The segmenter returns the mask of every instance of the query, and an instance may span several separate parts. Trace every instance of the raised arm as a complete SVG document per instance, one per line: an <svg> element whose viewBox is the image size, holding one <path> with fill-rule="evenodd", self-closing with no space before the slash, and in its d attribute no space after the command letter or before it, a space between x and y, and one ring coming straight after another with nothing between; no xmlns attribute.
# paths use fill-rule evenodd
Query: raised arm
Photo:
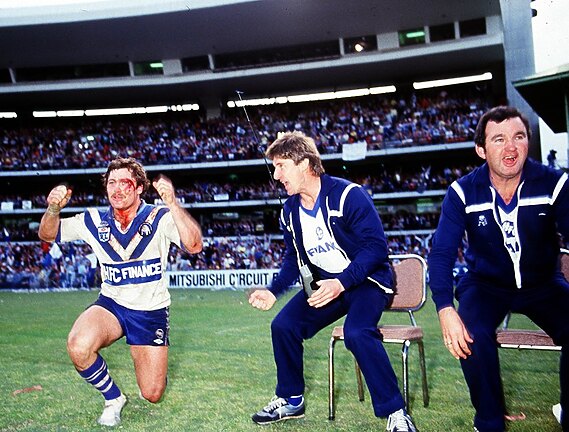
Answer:
<svg viewBox="0 0 569 432"><path fill-rule="evenodd" d="M49 242L53 242L55 239L59 230L60 214L61 209L68 203L72 193L72 190L67 188L65 185L59 185L51 190L46 200L48 205L46 211L42 217L38 232L39 239Z"/></svg>
<svg viewBox="0 0 569 432"><path fill-rule="evenodd" d="M171 181L167 177L160 175L152 184L157 191L165 205L169 208L178 231L181 242L189 253L198 253L202 251L203 245L201 228L197 222L178 202L175 195L175 190Z"/></svg>

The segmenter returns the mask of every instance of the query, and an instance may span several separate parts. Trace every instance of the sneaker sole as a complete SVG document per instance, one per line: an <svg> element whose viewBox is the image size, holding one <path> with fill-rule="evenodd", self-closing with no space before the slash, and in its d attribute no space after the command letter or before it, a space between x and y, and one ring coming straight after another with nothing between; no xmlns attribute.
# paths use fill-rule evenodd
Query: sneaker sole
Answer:
<svg viewBox="0 0 569 432"><path fill-rule="evenodd" d="M263 422L258 422L254 420L252 421L257 424L262 426L267 425L273 424L291 419L295 419L304 418L306 414L302 414L298 415L293 415L284 417L274 420Z"/></svg>

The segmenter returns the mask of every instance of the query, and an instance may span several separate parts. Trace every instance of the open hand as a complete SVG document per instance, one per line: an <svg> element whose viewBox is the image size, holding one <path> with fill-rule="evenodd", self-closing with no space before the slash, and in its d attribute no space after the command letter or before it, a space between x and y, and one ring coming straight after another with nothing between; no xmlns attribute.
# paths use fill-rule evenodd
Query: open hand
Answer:
<svg viewBox="0 0 569 432"><path fill-rule="evenodd" d="M249 298L248 300L251 305L256 308L265 311L271 309L277 300L273 293L266 289L255 289L249 294Z"/></svg>

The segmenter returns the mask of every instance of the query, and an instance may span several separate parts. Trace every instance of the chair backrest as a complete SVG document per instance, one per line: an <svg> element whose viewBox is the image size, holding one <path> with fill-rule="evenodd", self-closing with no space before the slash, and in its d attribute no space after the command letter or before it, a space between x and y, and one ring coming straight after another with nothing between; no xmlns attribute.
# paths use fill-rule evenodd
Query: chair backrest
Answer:
<svg viewBox="0 0 569 432"><path fill-rule="evenodd" d="M427 265L425 260L420 256L416 254L403 254L399 255L388 255L393 264L396 278L396 292L392 302L388 309L394 311L403 311L407 312L419 310L426 301L426 283Z"/></svg>
<svg viewBox="0 0 569 432"><path fill-rule="evenodd" d="M569 280L569 250L562 248L560 250L560 268L566 279Z"/></svg>
<svg viewBox="0 0 569 432"><path fill-rule="evenodd" d="M562 248L560 250L559 261L560 269L566 279L569 281L569 250ZM509 323L511 316L511 311L506 316L501 326L502 330L507 330L509 327Z"/></svg>

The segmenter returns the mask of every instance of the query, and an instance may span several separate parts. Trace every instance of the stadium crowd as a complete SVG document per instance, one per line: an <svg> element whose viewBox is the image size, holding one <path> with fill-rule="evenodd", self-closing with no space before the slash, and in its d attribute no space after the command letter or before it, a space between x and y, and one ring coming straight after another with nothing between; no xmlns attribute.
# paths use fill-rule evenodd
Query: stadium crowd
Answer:
<svg viewBox="0 0 569 432"><path fill-rule="evenodd" d="M445 167L441 169L433 169L429 166L413 171L404 171L405 167L389 168L382 165L372 167L377 172L372 175L351 175L344 176L365 187L370 194L402 192L423 192L427 190L446 190L450 184L464 173L473 168L469 166L463 166ZM218 183L207 180L200 180L195 182L190 186L177 187L176 191L179 199L183 204L220 201L240 201L273 199L277 196L271 184L263 177L256 180ZM106 197L102 192L80 191L75 190L72 197L71 206L77 207L94 206L107 206ZM12 202L14 209L22 209L25 201L31 202L32 208L45 208L45 195L35 194L26 196L13 194L0 196L0 202ZM159 197L155 190L149 190L144 198L148 201L155 202ZM286 195L282 187L278 184L278 194L282 197Z"/></svg>
<svg viewBox="0 0 569 432"><path fill-rule="evenodd" d="M279 234L278 228L272 229L264 225L263 221L253 217L245 215L238 220L217 220L212 219L203 221L201 225L204 235L211 237L230 236L239 236L273 234ZM394 213L386 214L381 215L385 231L416 230L435 229L438 223L439 213L435 212L413 213L406 210L398 210ZM0 245L3 242L23 242L38 241L38 237L37 228L34 229L30 228L30 223L26 221L20 225L8 225L4 226L0 225Z"/></svg>
<svg viewBox="0 0 569 432"><path fill-rule="evenodd" d="M1 242L0 247L0 288L52 289L57 288L96 288L100 282L96 259L87 245L81 243L57 244L50 245L44 242ZM284 251L284 244L280 237L274 238L267 236L245 236L241 237L205 237L203 251L196 255L190 255L175 247L171 248L167 271L217 270L230 269L259 269L276 268L280 265L281 257ZM428 252L428 241L430 237L422 238L415 236L390 236L388 240L390 253L403 253L412 252L426 256Z"/></svg>
<svg viewBox="0 0 569 432"><path fill-rule="evenodd" d="M145 165L170 164L259 158L259 151L254 134L245 120L233 111L213 119L165 117L144 121L132 117L132 121L88 118L79 120L73 125L70 118L59 128L54 126L57 119L45 126L34 126L18 128L0 127L0 171L87 168L104 167L118 155L135 157ZM253 110L252 120L263 145L274 140L278 131L299 130L314 138L322 154L339 153L343 144L365 141L369 150L404 146L471 141L478 119L488 106L488 100L474 96L451 95L444 91L432 97L411 95L407 97L378 95L340 101L300 104L295 107L277 105Z"/></svg>
<svg viewBox="0 0 569 432"><path fill-rule="evenodd" d="M15 128L4 122L0 123L0 171L88 168L104 167L117 156L133 156L146 165L175 164L260 158L256 137L240 112L227 110L218 118L206 119L193 114L137 117L117 120L108 118L50 119L47 123ZM444 91L426 96L372 96L346 100L254 108L249 110L262 147L271 142L281 130L298 130L314 137L322 154L341 153L343 144L366 141L368 150L472 140L477 121L490 103L471 89L464 94L450 94ZM89 248L82 244L49 245L37 241L37 232L30 223L18 224L11 220L0 226L0 287L47 288L84 288L98 286L97 264ZM201 222L206 241L201 254L190 256L173 247L169 257L168 270L229 269L271 268L277 266L284 249L277 226L268 227L256 218L242 216L240 220L217 220L204 218ZM372 168L342 175L364 186L372 194L446 189L451 182L472 168L468 166L432 167L428 165L418 168L386 166L379 164ZM221 182L202 180L177 187L178 197L186 204L217 201L238 201L274 198L275 192L266 180L234 179ZM438 221L438 212L416 213L396 209L382 215L385 231L434 230ZM413 252L427 257L430 236L398 235L388 237L390 254ZM0 202L12 202L14 209L21 209L28 200L34 208L45 208L45 195L14 192L0 198ZM74 190L72 206L107 206L106 198L97 188L97 192ZM154 202L159 197L150 193L145 199Z"/></svg>

